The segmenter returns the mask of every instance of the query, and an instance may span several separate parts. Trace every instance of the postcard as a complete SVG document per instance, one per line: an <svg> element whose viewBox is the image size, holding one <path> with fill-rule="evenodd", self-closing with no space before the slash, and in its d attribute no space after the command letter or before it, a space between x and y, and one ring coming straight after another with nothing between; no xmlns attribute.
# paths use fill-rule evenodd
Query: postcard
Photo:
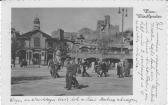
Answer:
<svg viewBox="0 0 168 105"><path fill-rule="evenodd" d="M1 59L2 77L2 105L87 105L156 105L165 105L167 97L166 90L166 74L167 70L166 65L167 38L166 33L167 26L166 19L166 1L162 0L145 1L135 0L129 1L111 0L95 0L91 1L87 0L58 0L54 1L30 0L19 0L13 1L7 0L2 2L2 55Z"/></svg>

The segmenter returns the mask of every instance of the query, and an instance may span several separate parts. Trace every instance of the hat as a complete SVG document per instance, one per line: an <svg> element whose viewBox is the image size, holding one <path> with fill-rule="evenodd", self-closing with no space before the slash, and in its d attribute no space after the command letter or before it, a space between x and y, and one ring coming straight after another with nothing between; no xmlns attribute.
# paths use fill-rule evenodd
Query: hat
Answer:
<svg viewBox="0 0 168 105"><path fill-rule="evenodd" d="M69 61L70 59L71 61L71 57L70 57L65 58Z"/></svg>

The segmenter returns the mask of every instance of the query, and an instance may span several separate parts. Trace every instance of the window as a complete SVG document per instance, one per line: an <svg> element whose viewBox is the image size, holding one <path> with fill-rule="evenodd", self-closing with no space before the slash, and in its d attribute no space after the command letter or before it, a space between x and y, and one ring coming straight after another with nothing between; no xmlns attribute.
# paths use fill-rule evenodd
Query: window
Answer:
<svg viewBox="0 0 168 105"><path fill-rule="evenodd" d="M40 38L36 37L34 39L34 46L35 48L39 48L40 46Z"/></svg>
<svg viewBox="0 0 168 105"><path fill-rule="evenodd" d="M44 56L44 52L42 52L42 56Z"/></svg>
<svg viewBox="0 0 168 105"><path fill-rule="evenodd" d="M52 42L48 42L48 47L51 48L53 47L53 43Z"/></svg>

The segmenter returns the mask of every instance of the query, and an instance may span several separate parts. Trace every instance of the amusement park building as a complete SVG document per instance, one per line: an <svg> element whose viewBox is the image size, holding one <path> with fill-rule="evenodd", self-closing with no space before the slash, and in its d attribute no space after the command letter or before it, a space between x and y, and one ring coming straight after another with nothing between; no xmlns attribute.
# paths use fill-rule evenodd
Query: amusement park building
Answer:
<svg viewBox="0 0 168 105"><path fill-rule="evenodd" d="M110 24L110 17L111 16L107 15L105 16L105 20L98 20L97 23L97 27L95 31L91 29L87 28L82 28L84 29L79 30L79 34L83 36L85 38L77 38L77 44L75 44L76 48L77 49L73 49L71 56L77 57L80 58L97 58L104 59L108 58L119 59L132 59L133 57L133 53L132 55L133 49L133 48L129 41L131 41L133 37L133 33L131 31L125 32L124 33L124 37L119 31L119 26L114 26Z"/></svg>
<svg viewBox="0 0 168 105"><path fill-rule="evenodd" d="M107 16L105 16L105 20L98 20L97 25L97 27L95 31L88 28L84 28L80 30L76 33L77 32L64 32L64 30L60 29L57 30L52 32L51 36L41 30L40 29L40 21L38 17L37 16L34 20L34 25L33 30L30 31L21 35L17 35L18 42L20 42L22 47L19 48L16 53L19 59L19 61L25 59L28 63L29 64L33 64L33 61L36 61L38 63L43 64L47 64L49 60L53 58L56 51L57 50L65 48L65 46L68 46L68 55L72 57L83 58L98 58L102 59L106 58L121 59L131 59L133 58L132 51L133 53L132 45L130 45L129 41L125 40L123 41L124 38L126 39L130 39L133 37L133 33L131 32L124 33L126 37L123 37L119 31L119 26L114 26L110 24L110 18L107 14Z"/></svg>
<svg viewBox="0 0 168 105"><path fill-rule="evenodd" d="M33 63L42 64L47 64L49 60L53 58L54 55L53 55L56 49L58 50L59 49L62 44L63 46L63 41L61 41L63 38L64 37L63 34L64 33L63 30L59 29L58 28L57 34L61 35L60 36L59 38L54 36L51 36L47 34L41 30L40 29L40 21L38 17L36 17L33 22L34 22L34 25L33 30L30 31L23 34L18 37L17 36L18 42L20 42L22 45L22 47L16 52L18 56L19 60L17 61L25 60L29 63L27 64L35 64Z"/></svg>

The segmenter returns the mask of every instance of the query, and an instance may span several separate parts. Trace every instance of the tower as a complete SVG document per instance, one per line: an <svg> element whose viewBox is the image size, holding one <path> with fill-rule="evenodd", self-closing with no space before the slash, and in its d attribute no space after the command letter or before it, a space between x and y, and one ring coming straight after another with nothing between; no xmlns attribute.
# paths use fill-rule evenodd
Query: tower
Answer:
<svg viewBox="0 0 168 105"><path fill-rule="evenodd" d="M64 40L64 30L60 29L58 29L58 33L59 37L60 40Z"/></svg>
<svg viewBox="0 0 168 105"><path fill-rule="evenodd" d="M105 17L105 25L108 29L110 26L110 17L111 16L107 15Z"/></svg>
<svg viewBox="0 0 168 105"><path fill-rule="evenodd" d="M107 15L105 17L105 32L108 36L109 35L110 27L110 17L111 16Z"/></svg>
<svg viewBox="0 0 168 105"><path fill-rule="evenodd" d="M105 22L102 20L98 20L97 23L97 31L100 32L104 31L105 26L104 28L105 25Z"/></svg>
<svg viewBox="0 0 168 105"><path fill-rule="evenodd" d="M33 20L34 24L34 25L33 29L36 30L40 30L40 21L38 17L35 17L34 22Z"/></svg>
<svg viewBox="0 0 168 105"><path fill-rule="evenodd" d="M12 34L11 38L15 38L16 37L16 33L15 28L11 28L11 36Z"/></svg>

